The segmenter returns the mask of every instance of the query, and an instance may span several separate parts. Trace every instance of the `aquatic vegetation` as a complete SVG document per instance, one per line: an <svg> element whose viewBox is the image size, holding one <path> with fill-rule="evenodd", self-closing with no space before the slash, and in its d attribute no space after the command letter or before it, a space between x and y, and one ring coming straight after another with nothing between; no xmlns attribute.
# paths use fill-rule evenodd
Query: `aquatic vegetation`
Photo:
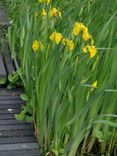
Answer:
<svg viewBox="0 0 117 156"><path fill-rule="evenodd" d="M22 119L34 122L35 132L43 155L62 156L73 156L87 154L95 154L98 152L99 155L117 155L115 154L117 143L117 111L116 107L117 95L117 76L116 71L117 67L116 54L117 47L116 30L116 7L117 1L113 2L109 2L108 7L105 1L98 0L96 1L81 1L73 0L69 1L39 0L32 1L22 0L9 2L9 0L6 0L7 3L5 4L9 6L10 17L14 20L14 25L8 29L8 36L11 52L17 66L17 72L22 80L25 92L22 97L26 104L21 113L17 115L17 119ZM21 63L20 68L18 65L17 59L18 57Z"/></svg>

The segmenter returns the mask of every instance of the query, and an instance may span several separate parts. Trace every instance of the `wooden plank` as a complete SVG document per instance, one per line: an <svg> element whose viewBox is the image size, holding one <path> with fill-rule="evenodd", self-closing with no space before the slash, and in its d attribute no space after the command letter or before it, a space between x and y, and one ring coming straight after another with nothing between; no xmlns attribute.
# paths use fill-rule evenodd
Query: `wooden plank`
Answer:
<svg viewBox="0 0 117 156"><path fill-rule="evenodd" d="M23 90L20 88L18 89L12 90L4 89L0 89L0 95L5 96L13 96L22 94Z"/></svg>
<svg viewBox="0 0 117 156"><path fill-rule="evenodd" d="M8 27L10 24L7 17L5 8L2 6L0 6L0 27Z"/></svg>
<svg viewBox="0 0 117 156"><path fill-rule="evenodd" d="M0 100L0 105L10 104L8 105L10 106L12 104L17 104L15 105L24 104L24 101L20 100L22 99L17 99L9 100L5 99L7 100Z"/></svg>
<svg viewBox="0 0 117 156"><path fill-rule="evenodd" d="M12 104L8 105L10 104L0 104L0 109L18 109L19 108L20 110L21 106L24 106L20 104L16 104L14 103Z"/></svg>
<svg viewBox="0 0 117 156"><path fill-rule="evenodd" d="M2 55L0 53L0 78L6 79L7 74L4 66Z"/></svg>
<svg viewBox="0 0 117 156"><path fill-rule="evenodd" d="M3 19L6 21L6 17L5 8L2 6L0 6L0 20Z"/></svg>
<svg viewBox="0 0 117 156"><path fill-rule="evenodd" d="M23 136L33 136L34 138L34 132L31 128L30 130L18 130L4 131L0 132L0 138L1 138L5 139L2 137L10 137Z"/></svg>
<svg viewBox="0 0 117 156"><path fill-rule="evenodd" d="M1 3L0 8L0 16L5 16L6 18L6 9L5 8Z"/></svg>
<svg viewBox="0 0 117 156"><path fill-rule="evenodd" d="M13 137L7 137L1 138L0 136L0 144L7 144L20 143L31 143L36 141L36 139L32 136L21 136L15 137L17 136Z"/></svg>
<svg viewBox="0 0 117 156"><path fill-rule="evenodd" d="M15 119L15 114L0 114L0 120L6 120L11 119L9 120L14 119ZM18 114L18 113L17 112L17 114Z"/></svg>
<svg viewBox="0 0 117 156"><path fill-rule="evenodd" d="M27 130L32 128L31 124L29 125L3 125L1 126L0 124L0 133L1 131L12 130L25 130L23 129Z"/></svg>
<svg viewBox="0 0 117 156"><path fill-rule="evenodd" d="M0 16L7 14L5 13L5 9L3 5L1 3L0 1Z"/></svg>
<svg viewBox="0 0 117 156"><path fill-rule="evenodd" d="M0 109L0 115L5 114L17 114L22 110L20 109Z"/></svg>
<svg viewBox="0 0 117 156"><path fill-rule="evenodd" d="M0 125L15 125L26 124L30 124L27 122L23 121L19 121L14 118L14 119L0 120Z"/></svg>
<svg viewBox="0 0 117 156"><path fill-rule="evenodd" d="M7 96L0 95L0 100L7 100L5 99L11 100L15 100L20 99L19 95L5 95Z"/></svg>
<svg viewBox="0 0 117 156"><path fill-rule="evenodd" d="M0 91L6 91L6 93L9 92L18 92L23 91L23 88L19 88L21 87L13 89L8 89L4 87L5 88L0 88Z"/></svg>
<svg viewBox="0 0 117 156"><path fill-rule="evenodd" d="M0 145L0 152L3 151L10 151L10 152L14 150L20 150L29 149L33 150L34 149L38 149L39 147L37 143L18 143L16 144L8 144Z"/></svg>
<svg viewBox="0 0 117 156"><path fill-rule="evenodd" d="M6 68L7 74L10 74L14 72L15 70L12 59L11 60L10 51L8 45L8 41L4 40L3 41L3 55L4 63Z"/></svg>
<svg viewBox="0 0 117 156"><path fill-rule="evenodd" d="M0 120L13 119L15 119L15 115L13 114L3 114L1 115L0 113Z"/></svg>
<svg viewBox="0 0 117 156"><path fill-rule="evenodd" d="M1 156L9 156L9 152L11 156L40 156L40 153L38 149L33 149L35 150L20 150L8 151L4 151L0 152Z"/></svg>

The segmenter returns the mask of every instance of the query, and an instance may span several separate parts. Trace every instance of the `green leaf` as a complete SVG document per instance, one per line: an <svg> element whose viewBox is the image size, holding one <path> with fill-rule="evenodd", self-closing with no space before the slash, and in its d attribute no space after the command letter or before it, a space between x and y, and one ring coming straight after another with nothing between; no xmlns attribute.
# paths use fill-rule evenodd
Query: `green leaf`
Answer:
<svg viewBox="0 0 117 156"><path fill-rule="evenodd" d="M25 119L25 113L23 111L19 114L15 114L15 118L20 121Z"/></svg>
<svg viewBox="0 0 117 156"><path fill-rule="evenodd" d="M54 156L58 156L59 154L59 152L57 150L53 149L52 148L52 152L56 155Z"/></svg>
<svg viewBox="0 0 117 156"><path fill-rule="evenodd" d="M20 97L23 101L29 101L29 99L27 95L25 94L21 94Z"/></svg>
<svg viewBox="0 0 117 156"><path fill-rule="evenodd" d="M6 80L5 78L0 78L0 82L1 86L3 84L5 84Z"/></svg>
<svg viewBox="0 0 117 156"><path fill-rule="evenodd" d="M94 132L94 136L98 138L99 139L101 139L103 135L101 131L96 129Z"/></svg>
<svg viewBox="0 0 117 156"><path fill-rule="evenodd" d="M18 74L16 73L12 73L14 74L9 74L8 76L8 80L13 83L16 83L18 80Z"/></svg>
<svg viewBox="0 0 117 156"><path fill-rule="evenodd" d="M116 128L117 127L117 123L115 122L110 121L106 120L98 120L93 123L98 123L107 125L111 127L115 127Z"/></svg>
<svg viewBox="0 0 117 156"><path fill-rule="evenodd" d="M32 123L33 121L33 117L31 116L26 115L25 120L27 122L28 122Z"/></svg>
<svg viewBox="0 0 117 156"><path fill-rule="evenodd" d="M7 89L12 89L18 87L14 84L10 83L7 87Z"/></svg>

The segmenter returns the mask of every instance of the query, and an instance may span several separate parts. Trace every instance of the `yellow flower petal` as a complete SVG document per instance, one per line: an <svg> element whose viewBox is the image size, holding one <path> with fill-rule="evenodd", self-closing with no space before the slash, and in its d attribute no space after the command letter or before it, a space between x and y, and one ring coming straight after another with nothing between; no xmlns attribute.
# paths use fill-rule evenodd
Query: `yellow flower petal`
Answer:
<svg viewBox="0 0 117 156"><path fill-rule="evenodd" d="M50 11L50 17L62 17L61 14L61 13L58 9L54 8L53 7Z"/></svg>
<svg viewBox="0 0 117 156"><path fill-rule="evenodd" d="M88 28L84 28L82 38L84 41L89 41L87 40L91 39L91 36L88 31Z"/></svg>
<svg viewBox="0 0 117 156"><path fill-rule="evenodd" d="M85 27L83 23L80 23L76 22L73 27L73 32L74 36L78 36L80 32L84 30Z"/></svg>
<svg viewBox="0 0 117 156"><path fill-rule="evenodd" d="M68 47L69 51L72 51L74 47L74 42L71 40L66 40L66 43Z"/></svg>
<svg viewBox="0 0 117 156"><path fill-rule="evenodd" d="M59 44L60 40L61 42L62 36L60 33L57 33L55 37L55 43L58 44Z"/></svg>
<svg viewBox="0 0 117 156"><path fill-rule="evenodd" d="M47 4L51 3L50 2L50 0L47 0Z"/></svg>
<svg viewBox="0 0 117 156"><path fill-rule="evenodd" d="M55 39L56 32L53 32L50 36L50 40L54 41Z"/></svg>
<svg viewBox="0 0 117 156"><path fill-rule="evenodd" d="M97 81L95 81L91 86L95 88L97 87Z"/></svg>
<svg viewBox="0 0 117 156"><path fill-rule="evenodd" d="M83 52L86 53L88 52L88 46L86 46L83 48Z"/></svg>
<svg viewBox="0 0 117 156"><path fill-rule="evenodd" d="M44 8L43 7L41 14L42 16L46 16L46 12Z"/></svg>
<svg viewBox="0 0 117 156"><path fill-rule="evenodd" d="M62 40L62 44L65 46L66 43L66 39L64 37Z"/></svg>
<svg viewBox="0 0 117 156"><path fill-rule="evenodd" d="M56 44L60 44L59 43L62 39L63 37L61 33L53 32L50 36L50 40L54 41Z"/></svg>
<svg viewBox="0 0 117 156"><path fill-rule="evenodd" d="M73 32L74 36L76 36L81 32L81 28L78 22L76 22L73 27Z"/></svg>
<svg viewBox="0 0 117 156"><path fill-rule="evenodd" d="M96 55L97 51L98 50L94 47L96 46L89 46L88 48L90 56L90 58L92 58Z"/></svg>
<svg viewBox="0 0 117 156"><path fill-rule="evenodd" d="M35 40L32 45L32 48L34 52L37 52L39 49L39 42L36 40Z"/></svg>

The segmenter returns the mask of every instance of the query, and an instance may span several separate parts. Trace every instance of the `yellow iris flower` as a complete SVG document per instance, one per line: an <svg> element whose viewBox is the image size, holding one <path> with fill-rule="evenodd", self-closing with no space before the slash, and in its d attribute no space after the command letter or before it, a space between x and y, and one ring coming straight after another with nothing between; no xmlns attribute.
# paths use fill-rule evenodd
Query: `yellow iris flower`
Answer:
<svg viewBox="0 0 117 156"><path fill-rule="evenodd" d="M35 40L32 45L32 48L34 52L37 52L39 49L39 42L36 40Z"/></svg>
<svg viewBox="0 0 117 156"><path fill-rule="evenodd" d="M90 58L92 58L96 55L97 51L96 47L94 46L95 45L91 46L88 45L84 47L83 50L84 53L88 53L89 51Z"/></svg>
<svg viewBox="0 0 117 156"><path fill-rule="evenodd" d="M60 17L61 19L62 15L61 17L61 12L57 9L56 8L52 8L50 11L50 17Z"/></svg>
<svg viewBox="0 0 117 156"><path fill-rule="evenodd" d="M66 40L66 44L70 52L71 51L72 51L74 47L74 42L71 40Z"/></svg>
<svg viewBox="0 0 117 156"><path fill-rule="evenodd" d="M91 39L91 36L88 31L88 28L84 28L82 38L84 41L89 41L87 40Z"/></svg>
<svg viewBox="0 0 117 156"><path fill-rule="evenodd" d="M53 32L50 36L50 40L54 41L56 44L59 44L63 37L61 33Z"/></svg>
<svg viewBox="0 0 117 156"><path fill-rule="evenodd" d="M46 16L46 12L44 8L43 7L41 14L42 16Z"/></svg>
<svg viewBox="0 0 117 156"><path fill-rule="evenodd" d="M83 23L75 22L74 26L73 27L73 32L74 36L78 36L80 32L84 30L85 28L84 24Z"/></svg>
<svg viewBox="0 0 117 156"><path fill-rule="evenodd" d="M98 87L97 86L97 81L95 81L91 86L94 88Z"/></svg>
<svg viewBox="0 0 117 156"><path fill-rule="evenodd" d="M97 50L95 46L89 46L88 51L89 49L90 58L92 58L96 55L97 51Z"/></svg>

